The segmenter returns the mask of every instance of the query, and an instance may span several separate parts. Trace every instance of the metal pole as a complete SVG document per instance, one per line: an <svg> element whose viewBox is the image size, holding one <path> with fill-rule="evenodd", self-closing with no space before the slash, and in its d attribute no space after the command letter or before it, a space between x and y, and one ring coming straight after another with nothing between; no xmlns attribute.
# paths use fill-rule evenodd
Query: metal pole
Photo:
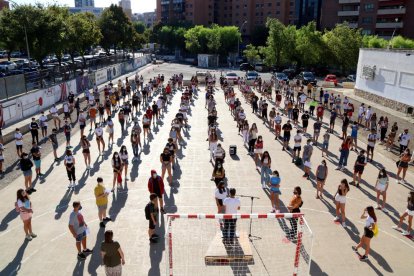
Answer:
<svg viewBox="0 0 414 276"><path fill-rule="evenodd" d="M28 39L27 34L26 23L24 26L25 37L26 43L27 52L29 63L29 68L31 63L30 57L30 53Z"/></svg>

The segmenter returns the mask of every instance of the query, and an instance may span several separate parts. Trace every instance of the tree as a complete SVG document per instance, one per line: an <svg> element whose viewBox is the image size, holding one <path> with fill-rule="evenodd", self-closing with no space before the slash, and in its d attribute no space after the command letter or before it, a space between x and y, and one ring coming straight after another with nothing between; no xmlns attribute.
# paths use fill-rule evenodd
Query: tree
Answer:
<svg viewBox="0 0 414 276"><path fill-rule="evenodd" d="M368 48L386 48L388 44L388 41L375 35L376 36L370 35L367 35L363 36L363 47Z"/></svg>
<svg viewBox="0 0 414 276"><path fill-rule="evenodd" d="M136 21L132 23L135 30L138 34L144 34L144 33L146 30L147 29L144 23L140 21Z"/></svg>
<svg viewBox="0 0 414 276"><path fill-rule="evenodd" d="M298 67L305 66L316 65L320 61L324 46L321 32L316 30L316 23L313 21L307 24L296 31L296 53L297 57Z"/></svg>
<svg viewBox="0 0 414 276"><path fill-rule="evenodd" d="M267 49L262 49L262 51L265 55L265 60L267 65L273 65L280 66L283 61L291 60L295 55L295 50L296 30L295 26L291 26L285 27L279 20L272 18L268 18L266 25L269 29L269 35L266 44Z"/></svg>
<svg viewBox="0 0 414 276"><path fill-rule="evenodd" d="M130 45L133 34L131 34L132 30L133 30L131 21L129 19L123 11L122 7L112 4L111 3L111 7L105 9L102 14L98 22L102 35L101 44L108 53L111 47L114 47L115 53L118 47L123 46Z"/></svg>
<svg viewBox="0 0 414 276"><path fill-rule="evenodd" d="M78 13L70 15L67 21L67 25L68 29L67 36L68 43L66 49L71 56L73 62L75 53L76 51L82 56L84 63L84 68L86 65L86 61L84 58L85 52L91 47L89 46L97 45L102 38L102 35L99 26L98 26L94 15L90 13Z"/></svg>
<svg viewBox="0 0 414 276"><path fill-rule="evenodd" d="M349 70L355 69L358 61L359 52L359 48L363 46L362 39L361 31L358 29L352 29L345 23L341 24L337 24L335 28L330 31L325 32L323 36L324 42L327 46L326 48L331 54L333 60L330 60L330 63L334 65L340 65L342 72Z"/></svg>
<svg viewBox="0 0 414 276"><path fill-rule="evenodd" d="M223 56L227 56L228 54L233 52L234 53L238 51L237 46L239 41L240 43L241 39L241 34L238 27L236 26L225 26L223 27L219 27L218 30L220 34L221 47L218 53Z"/></svg>
<svg viewBox="0 0 414 276"><path fill-rule="evenodd" d="M0 42L1 48L8 50L8 60L10 60L10 53L19 47L21 47L23 42L21 40L21 25L18 20L14 11L8 9L4 9L0 14Z"/></svg>
<svg viewBox="0 0 414 276"><path fill-rule="evenodd" d="M206 50L205 43L203 46L203 39L201 35L204 27L202 26L195 26L187 31L184 36L185 38L185 46L188 51L194 54L201 53L205 53L205 48Z"/></svg>
<svg viewBox="0 0 414 276"><path fill-rule="evenodd" d="M390 46L391 44L392 48L405 49L414 49L414 40L409 39L401 36L395 36L390 42Z"/></svg>
<svg viewBox="0 0 414 276"><path fill-rule="evenodd" d="M250 64L255 64L260 58L259 51L257 47L251 44L248 44L243 52L243 53L247 60Z"/></svg>
<svg viewBox="0 0 414 276"><path fill-rule="evenodd" d="M217 25L215 25L211 27L213 28L204 28L206 32L207 46L209 53L217 54L219 51L222 44L220 31L220 27Z"/></svg>

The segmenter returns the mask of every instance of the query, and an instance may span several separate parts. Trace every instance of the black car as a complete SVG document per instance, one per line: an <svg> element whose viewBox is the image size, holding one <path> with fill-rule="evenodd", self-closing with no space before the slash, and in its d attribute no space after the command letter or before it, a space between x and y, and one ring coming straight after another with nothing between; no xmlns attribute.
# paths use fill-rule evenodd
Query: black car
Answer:
<svg viewBox="0 0 414 276"><path fill-rule="evenodd" d="M244 63L240 64L240 68L239 66L240 71L249 71L254 70L254 66L250 65L252 64L247 63Z"/></svg>
<svg viewBox="0 0 414 276"><path fill-rule="evenodd" d="M294 69L285 69L281 72L288 76L288 77L291 81L295 76L295 74L296 74Z"/></svg>
<svg viewBox="0 0 414 276"><path fill-rule="evenodd" d="M303 71L295 78L302 81L302 84L307 85L309 83L316 85L317 82L315 77L313 73L311 72L305 71Z"/></svg>

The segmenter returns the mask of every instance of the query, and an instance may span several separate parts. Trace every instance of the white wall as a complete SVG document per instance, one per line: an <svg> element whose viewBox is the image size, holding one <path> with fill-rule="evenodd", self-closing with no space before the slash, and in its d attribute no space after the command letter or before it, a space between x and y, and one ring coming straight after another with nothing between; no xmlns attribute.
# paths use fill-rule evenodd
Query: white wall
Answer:
<svg viewBox="0 0 414 276"><path fill-rule="evenodd" d="M365 49L360 49L355 88L361 90L375 94L386 98L412 106L414 106L414 51L407 52L383 50ZM363 69L365 65L371 67L376 66L375 71L375 76L373 80L367 79L363 76Z"/></svg>

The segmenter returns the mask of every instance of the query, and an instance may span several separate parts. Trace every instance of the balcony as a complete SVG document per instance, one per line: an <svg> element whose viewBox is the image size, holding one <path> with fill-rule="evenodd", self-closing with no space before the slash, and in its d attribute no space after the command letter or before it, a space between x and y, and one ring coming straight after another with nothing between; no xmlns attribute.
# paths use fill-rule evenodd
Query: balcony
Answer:
<svg viewBox="0 0 414 276"><path fill-rule="evenodd" d="M406 12L406 8L399 8L395 9L378 9L377 14L380 15L396 15L405 14Z"/></svg>
<svg viewBox="0 0 414 276"><path fill-rule="evenodd" d="M348 26L353 29L359 28L358 27L358 23L348 23Z"/></svg>
<svg viewBox="0 0 414 276"><path fill-rule="evenodd" d="M352 10L350 11L338 11L338 16L359 16L359 10Z"/></svg>
<svg viewBox="0 0 414 276"><path fill-rule="evenodd" d="M349 4L356 3L360 3L360 0L339 0L339 4Z"/></svg>
<svg viewBox="0 0 414 276"><path fill-rule="evenodd" d="M376 23L376 28L380 29L381 28L385 28L389 29L396 28L403 28L403 22L387 22L383 23Z"/></svg>

